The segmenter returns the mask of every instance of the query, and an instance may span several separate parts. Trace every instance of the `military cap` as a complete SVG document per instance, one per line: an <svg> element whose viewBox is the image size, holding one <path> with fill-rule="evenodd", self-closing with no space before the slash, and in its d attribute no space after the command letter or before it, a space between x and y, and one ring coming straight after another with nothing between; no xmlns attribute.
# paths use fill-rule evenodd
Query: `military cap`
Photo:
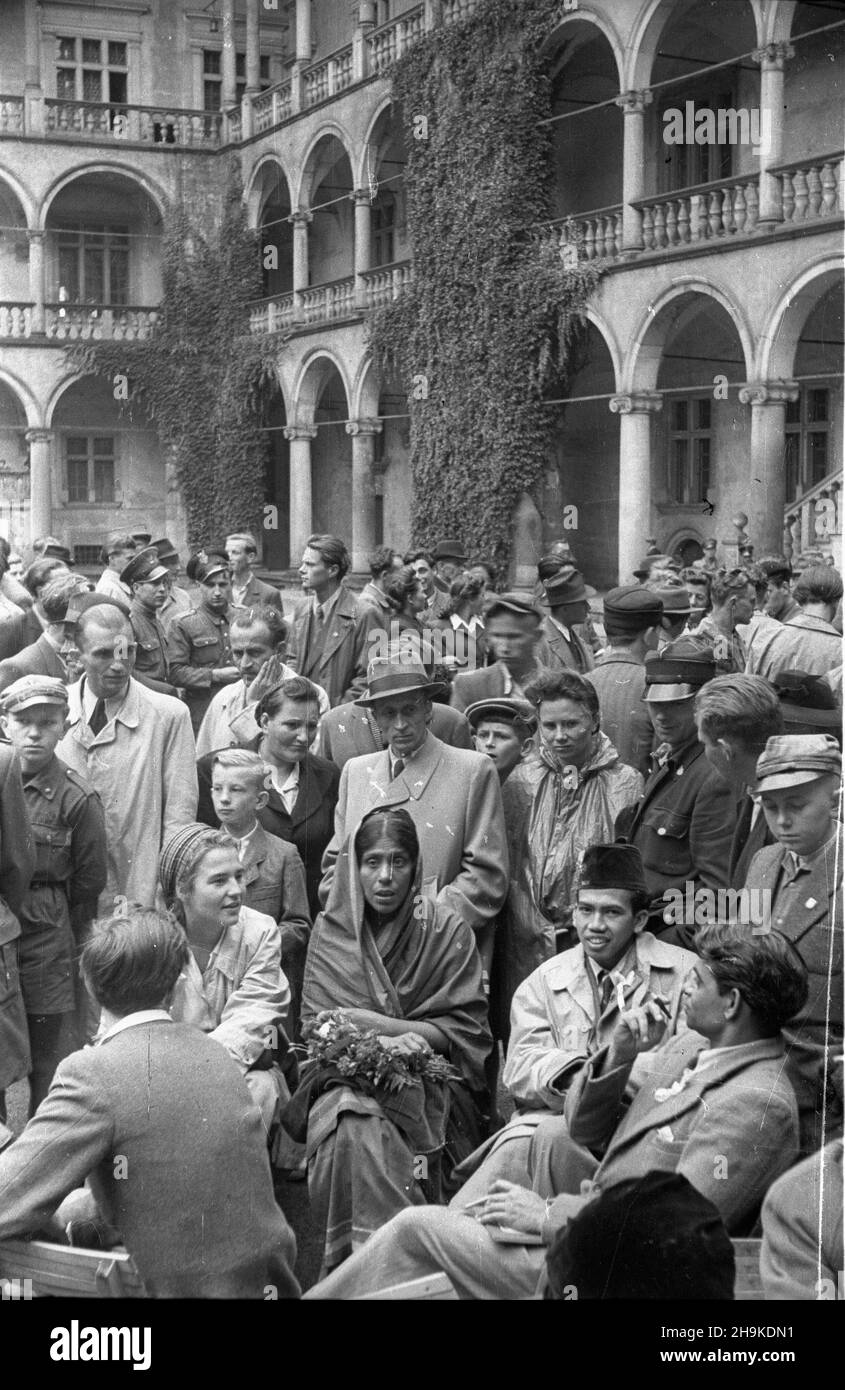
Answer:
<svg viewBox="0 0 845 1390"><path fill-rule="evenodd" d="M137 546L146 547L151 543L151 533L144 531L136 531L130 533Z"/></svg>
<svg viewBox="0 0 845 1390"><path fill-rule="evenodd" d="M192 565L188 576L201 584L206 582L215 575L224 572L229 576L231 572L228 557L216 552L204 552L205 558Z"/></svg>
<svg viewBox="0 0 845 1390"><path fill-rule="evenodd" d="M679 583L667 583L648 587L649 591L657 596L662 602L664 616L673 616L678 617L692 612L692 608L689 591L685 586Z"/></svg>
<svg viewBox="0 0 845 1390"><path fill-rule="evenodd" d="M518 698L501 696L502 697L488 697L474 702L467 707L464 713L474 732L482 721L489 720L512 724L518 720L532 728L536 722L536 711L527 701Z"/></svg>
<svg viewBox="0 0 845 1390"><path fill-rule="evenodd" d="M169 572L161 562L157 549L151 546L136 553L130 560L120 573L120 581L129 586L136 582L153 582L167 576Z"/></svg>
<svg viewBox="0 0 845 1390"><path fill-rule="evenodd" d="M771 679L779 699L785 722L804 725L811 724L821 728L838 728L841 722L841 715L836 698L830 686L823 678L800 671L783 671Z"/></svg>
<svg viewBox="0 0 845 1390"><path fill-rule="evenodd" d="M45 559L55 558L60 560L70 567L74 563L69 548L58 542L49 541L43 548L40 553L40 558Z"/></svg>
<svg viewBox="0 0 845 1390"><path fill-rule="evenodd" d="M829 735L819 734L800 735L793 734L770 737L757 762L757 792L773 791L812 782L822 776L841 773L842 760L837 741Z"/></svg>
<svg viewBox="0 0 845 1390"><path fill-rule="evenodd" d="M446 559L450 559L462 564L467 563L467 557L463 545L455 538L447 538L438 542L431 553L433 562Z"/></svg>
<svg viewBox="0 0 845 1390"><path fill-rule="evenodd" d="M497 596L495 600L485 611L485 623L501 611L513 612L521 616L534 616L538 624L543 620L543 612L527 598L520 594L513 592L507 592Z"/></svg>
<svg viewBox="0 0 845 1390"><path fill-rule="evenodd" d="M578 888L611 889L621 889L649 896L643 863L639 849L632 845L614 843L590 846L583 851L578 870Z"/></svg>
<svg viewBox="0 0 845 1390"><path fill-rule="evenodd" d="M163 564L174 559L178 561L180 557L177 550L169 539L165 538L160 539L150 543L155 550Z"/></svg>
<svg viewBox="0 0 845 1390"><path fill-rule="evenodd" d="M561 605L583 601L595 596L597 590L586 584L580 571L567 567L543 581L546 598L552 606L556 607Z"/></svg>
<svg viewBox="0 0 845 1390"><path fill-rule="evenodd" d="M63 682L56 678L38 675L27 675L16 680L5 689L0 697L0 710L6 714L17 713L37 704L44 704L67 707L68 703L67 689Z"/></svg>
<svg viewBox="0 0 845 1390"><path fill-rule="evenodd" d="M643 698L650 703L667 702L692 698L702 686L715 677L716 669L712 647L688 637L683 636L668 644L660 653L647 653L645 665L645 690Z"/></svg>
<svg viewBox="0 0 845 1390"><path fill-rule="evenodd" d="M662 601L656 593L639 585L616 587L607 593L603 602L603 612L606 627L621 634L635 634L658 624L663 612Z"/></svg>

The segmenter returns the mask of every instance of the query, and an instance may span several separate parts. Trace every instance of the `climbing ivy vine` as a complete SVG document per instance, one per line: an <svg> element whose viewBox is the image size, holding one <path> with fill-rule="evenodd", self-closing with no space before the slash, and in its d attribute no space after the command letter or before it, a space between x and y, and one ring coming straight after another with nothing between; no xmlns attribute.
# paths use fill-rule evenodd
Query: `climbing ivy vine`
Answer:
<svg viewBox="0 0 845 1390"><path fill-rule="evenodd" d="M466 21L434 31L407 51L392 70L393 97L401 107L407 154L405 181L414 282L401 297L376 312L370 322L370 343L383 380L395 374L408 389L413 490L412 527L416 543L427 544L445 535L458 535L474 551L490 555L503 573L509 560L514 511L521 493L534 487L552 458L557 412L542 403L543 393L563 394L584 334L583 310L600 274L593 264L564 264L556 241L537 226L551 218L551 139L548 126L538 124L550 114L550 86L540 49L564 11L559 0L486 0Z"/></svg>
<svg viewBox="0 0 845 1390"><path fill-rule="evenodd" d="M78 341L67 352L74 369L104 377L112 386L123 417L131 419L136 406L146 411L154 424L162 452L173 461L187 515L189 544L196 546L222 538L228 531L261 524L267 437L261 428L263 411L277 379L272 365L284 336L249 334L248 302L263 294L259 236L246 225L239 170L234 160L226 186L222 218L215 234L208 235L184 205L174 206L166 213L163 237L163 295L154 336L139 342Z"/></svg>

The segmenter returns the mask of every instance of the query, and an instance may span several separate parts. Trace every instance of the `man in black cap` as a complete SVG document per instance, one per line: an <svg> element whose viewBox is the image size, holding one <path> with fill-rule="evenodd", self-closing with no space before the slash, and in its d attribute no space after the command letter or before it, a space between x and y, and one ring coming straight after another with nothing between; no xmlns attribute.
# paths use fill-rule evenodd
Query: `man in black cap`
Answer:
<svg viewBox="0 0 845 1390"><path fill-rule="evenodd" d="M646 783L644 794L632 817L625 811L617 820L616 833L641 850L649 892L652 929L674 943L694 949L695 922L677 922L668 895L679 890L684 901L688 884L693 899L699 888L711 890L727 887L729 854L737 814L732 789L708 763L695 729L694 698L698 690L716 675L712 654L691 638L680 638L657 656L651 654L645 668L645 698L656 736L653 770Z"/></svg>
<svg viewBox="0 0 845 1390"><path fill-rule="evenodd" d="M452 582L463 574L467 561L467 557L464 548L456 538L446 538L437 543L432 553L432 558L436 587L448 596Z"/></svg>
<svg viewBox="0 0 845 1390"><path fill-rule="evenodd" d="M195 737L206 710L217 690L240 679L240 674L233 661L229 636L231 582L227 556L210 552L205 560L197 562L193 571L202 595L196 608L173 620L169 631L167 652L170 678L177 687L184 689Z"/></svg>
<svg viewBox="0 0 845 1390"><path fill-rule="evenodd" d="M524 698L524 686L547 665L549 653L542 636L542 613L535 605L518 593L509 592L498 596L485 614L485 633L488 649L495 660L492 665L475 671L458 674L452 685L451 704L461 711L481 699L504 696Z"/></svg>
<svg viewBox="0 0 845 1390"><path fill-rule="evenodd" d="M653 739L653 729L643 699L645 684L645 658L658 644L663 606L659 596L640 585L618 587L608 592L603 603L604 625L609 647L597 657L595 668L586 675L599 695L602 729L618 752L621 760L648 777Z"/></svg>
<svg viewBox="0 0 845 1390"><path fill-rule="evenodd" d="M176 696L176 688L168 679L167 635L157 615L168 596L168 570L161 564L156 548L149 547L135 554L120 574L120 581L128 587L132 594L129 617L137 645L134 678L146 687L171 696Z"/></svg>
<svg viewBox="0 0 845 1390"><path fill-rule="evenodd" d="M593 653L575 630L576 626L584 624L589 614L589 598L595 596L596 590L584 583L583 575L579 571L567 566L546 577L537 569L543 581L545 596L551 611L542 623L542 635L548 649L545 663L552 669L573 669L581 675L591 671L595 664Z"/></svg>

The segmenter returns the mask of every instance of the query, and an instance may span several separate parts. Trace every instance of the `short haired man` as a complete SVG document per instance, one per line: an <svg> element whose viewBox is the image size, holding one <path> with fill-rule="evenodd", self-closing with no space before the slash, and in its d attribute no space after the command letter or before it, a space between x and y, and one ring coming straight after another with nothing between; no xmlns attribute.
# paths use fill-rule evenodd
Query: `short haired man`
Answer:
<svg viewBox="0 0 845 1390"><path fill-rule="evenodd" d="M168 570L161 564L156 549L149 547L136 553L121 572L120 581L129 588L132 594L129 617L136 643L136 656L134 677L141 684L160 693L175 696L176 688L168 679L169 664L166 632L157 617L168 595Z"/></svg>
<svg viewBox="0 0 845 1390"><path fill-rule="evenodd" d="M784 1076L783 1025L801 1009L807 990L806 971L790 944L776 932L755 938L743 928L713 925L702 934L701 955L690 977L686 1007L688 1030L662 1041L667 1029L666 1010L656 998L620 1012L608 1042L588 1058L569 1090L565 1109L568 1134L553 1117L556 1142L546 1164L531 1174L531 1188L498 1179L471 1211L431 1206L407 1208L382 1227L365 1246L307 1294L310 1299L356 1297L434 1272L446 1273L461 1299L527 1298L535 1292L548 1247L565 1224L607 1188L656 1170L679 1173L718 1210L730 1234L746 1230L771 1182L791 1165L797 1153L797 1113L793 1090ZM650 1070L629 1107L626 1092L638 1054L654 1050ZM499 1243L497 1226L523 1231L533 1244ZM542 1124L535 1131L534 1146L542 1142ZM604 1151L600 1162L591 1150Z"/></svg>
<svg viewBox="0 0 845 1390"><path fill-rule="evenodd" d="M837 606L843 595L843 583L838 571L831 566L817 565L804 570L793 588L794 599L800 606L800 613L782 621L777 628L766 628L765 641L761 636L749 658L746 669L773 681L785 670L800 670L812 675L823 676L841 663L841 635L833 624Z"/></svg>
<svg viewBox="0 0 845 1390"><path fill-rule="evenodd" d="M154 906L158 885L158 858L161 846L173 831L195 819L197 792L194 745L188 710L180 700L145 688L132 679L136 644L128 618L112 603L96 603L81 613L77 626L77 643L83 674L69 689L69 728L57 749L58 756L99 793L105 812L108 852L108 879L100 901L100 913L110 912L118 894L147 906Z"/></svg>
<svg viewBox="0 0 845 1390"><path fill-rule="evenodd" d="M300 674L323 686L332 707L357 697L365 686L368 640L367 620L359 614L354 594L344 581L351 564L347 548L340 538L330 535L312 535L306 543L299 570L303 591L310 599L297 613L291 623L288 652L289 664Z"/></svg>
<svg viewBox="0 0 845 1390"><path fill-rule="evenodd" d="M122 582L119 577L121 572L138 549L136 542L129 533L115 532L108 536L101 549L100 560L105 567L95 586L95 591L106 596L119 598L125 602L131 600L132 595L129 586Z"/></svg>
<svg viewBox="0 0 845 1390"><path fill-rule="evenodd" d="M746 666L746 652L737 628L746 626L754 615L756 594L754 584L745 569L719 570L710 579L711 610L692 631L691 635L705 641L713 650L718 674L742 673Z"/></svg>
<svg viewBox="0 0 845 1390"><path fill-rule="evenodd" d="M485 754L494 764L501 785L531 749L536 728L536 713L527 701L504 697L494 697L475 702L467 708L465 716L472 732L473 745L476 751Z"/></svg>
<svg viewBox="0 0 845 1390"><path fill-rule="evenodd" d="M760 850L750 864L744 888L760 894L769 904L771 926L792 941L809 974L809 993L805 1007L785 1032L789 1043L787 1070L798 1095L803 1153L810 1153L833 1135L842 1118L841 1106L828 1095L833 1056L842 1051L843 1033L841 892L843 879L842 828L837 818L841 784L841 754L834 738L823 735L771 737L757 764L757 788L765 816L776 843Z"/></svg>
<svg viewBox="0 0 845 1390"><path fill-rule="evenodd" d="M451 705L461 711L481 699L502 696L524 698L524 687L544 666L547 650L542 634L543 615L539 608L519 594L509 592L498 596L485 614L485 638L494 664L472 672L459 673L452 684Z"/></svg>
<svg viewBox="0 0 845 1390"><path fill-rule="evenodd" d="M66 681L74 678L68 672L68 661L75 653L72 631L68 633L67 628L76 625L64 623L71 597L89 589L83 577L62 571L49 581L43 590L39 605L44 616L45 625L41 634L36 641L13 657L0 663L0 693L14 681L28 675L48 676Z"/></svg>
<svg viewBox="0 0 845 1390"><path fill-rule="evenodd" d="M167 638L167 654L170 680L182 691L191 716L192 729L197 733L205 713L215 695L221 687L234 683L240 678L232 657L229 633L231 590L231 577L227 557L214 552L195 566L194 573L198 586L199 600L195 608L172 621Z"/></svg>
<svg viewBox="0 0 845 1390"><path fill-rule="evenodd" d="M294 1276L295 1240L274 1197L265 1136L258 1110L237 1067L224 1048L191 1025L173 1022L167 1010L176 982L189 957L185 935L170 916L133 907L98 925L83 954L82 967L89 989L102 1008L105 1028L96 1046L72 1054L61 1063L47 1097L18 1140L0 1155L0 1238L36 1231L67 1195L87 1179L100 1215L119 1232L151 1297L266 1298L270 1288L280 1297L298 1297L299 1287Z"/></svg>
<svg viewBox="0 0 845 1390"><path fill-rule="evenodd" d="M405 564L411 565L421 585L426 598L426 609L423 616L426 621L443 618L449 608L450 600L448 590L437 587L431 553L424 549L410 549L403 557Z"/></svg>
<svg viewBox="0 0 845 1390"><path fill-rule="evenodd" d="M789 561L783 556L764 556L757 562L767 579L767 592L765 606L765 612L771 617L783 622L788 621L797 616L800 610L791 593L792 567Z"/></svg>
<svg viewBox="0 0 845 1390"><path fill-rule="evenodd" d="M635 813L617 819L616 834L639 848L643 858L651 904L651 930L676 944L693 948L695 922L679 921L667 895L679 892L686 903L688 884L694 896L700 889L717 890L728 886L728 863L736 815L734 791L709 764L696 734L694 695L716 674L712 653L691 637L683 637L647 659L645 699L655 732L653 768Z"/></svg>
<svg viewBox="0 0 845 1390"><path fill-rule="evenodd" d="M416 826L426 879L435 880L438 901L448 906L476 932L484 966L489 970L492 948L492 926L507 892L507 851L500 785L493 764L482 754L445 745L431 733L432 695L439 689L416 658L398 655L369 664L367 691L359 703L372 709L387 750L351 759L342 769L333 836L324 856L320 897L324 905L331 886L335 864L343 844L369 810L400 805L407 809Z"/></svg>
<svg viewBox="0 0 845 1390"><path fill-rule="evenodd" d="M367 561L371 577L357 599L357 612L366 621L369 631L375 635L381 632L389 633L391 620L394 611L385 596L384 583L394 573L404 568L401 556L389 546L381 546L368 555Z"/></svg>
<svg viewBox="0 0 845 1390"><path fill-rule="evenodd" d="M730 850L728 879L731 884L742 884L755 852L773 840L757 794L757 762L769 738L783 734L784 720L781 703L772 687L760 677L733 674L718 676L706 684L694 698L694 712L697 731L707 762L730 785L738 804L737 818Z"/></svg>
<svg viewBox="0 0 845 1390"><path fill-rule="evenodd" d="M228 534L225 539L225 550L232 573L232 602L235 607L252 608L263 606L275 607L283 617L283 605L280 591L272 585L257 579L252 571L257 561L258 551L257 541L252 533L243 531Z"/></svg>
<svg viewBox="0 0 845 1390"><path fill-rule="evenodd" d="M549 615L543 618L542 634L547 650L543 662L551 669L570 669L584 675L593 669L595 662L592 651L575 630L576 626L584 624L589 614L589 598L595 596L596 590L585 584L582 573L567 566L547 575L542 574L542 561L538 573L543 582L545 596L550 610Z"/></svg>
<svg viewBox="0 0 845 1390"><path fill-rule="evenodd" d="M645 659L648 652L657 650L663 606L659 596L640 585L618 587L608 592L603 601L603 617L608 646L596 659L594 668L585 674L599 696L602 729L618 752L621 761L633 767L646 777L650 769L650 758L653 745L653 729L643 699L645 684Z"/></svg>

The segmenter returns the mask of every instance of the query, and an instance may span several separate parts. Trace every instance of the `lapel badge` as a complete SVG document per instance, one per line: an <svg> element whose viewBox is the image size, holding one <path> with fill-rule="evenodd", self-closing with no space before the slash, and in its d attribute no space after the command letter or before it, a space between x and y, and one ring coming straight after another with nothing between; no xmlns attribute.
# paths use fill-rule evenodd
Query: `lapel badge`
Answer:
<svg viewBox="0 0 845 1390"><path fill-rule="evenodd" d="M814 908L817 904L817 900L811 897L806 901L805 906L806 908L810 909Z"/></svg>

